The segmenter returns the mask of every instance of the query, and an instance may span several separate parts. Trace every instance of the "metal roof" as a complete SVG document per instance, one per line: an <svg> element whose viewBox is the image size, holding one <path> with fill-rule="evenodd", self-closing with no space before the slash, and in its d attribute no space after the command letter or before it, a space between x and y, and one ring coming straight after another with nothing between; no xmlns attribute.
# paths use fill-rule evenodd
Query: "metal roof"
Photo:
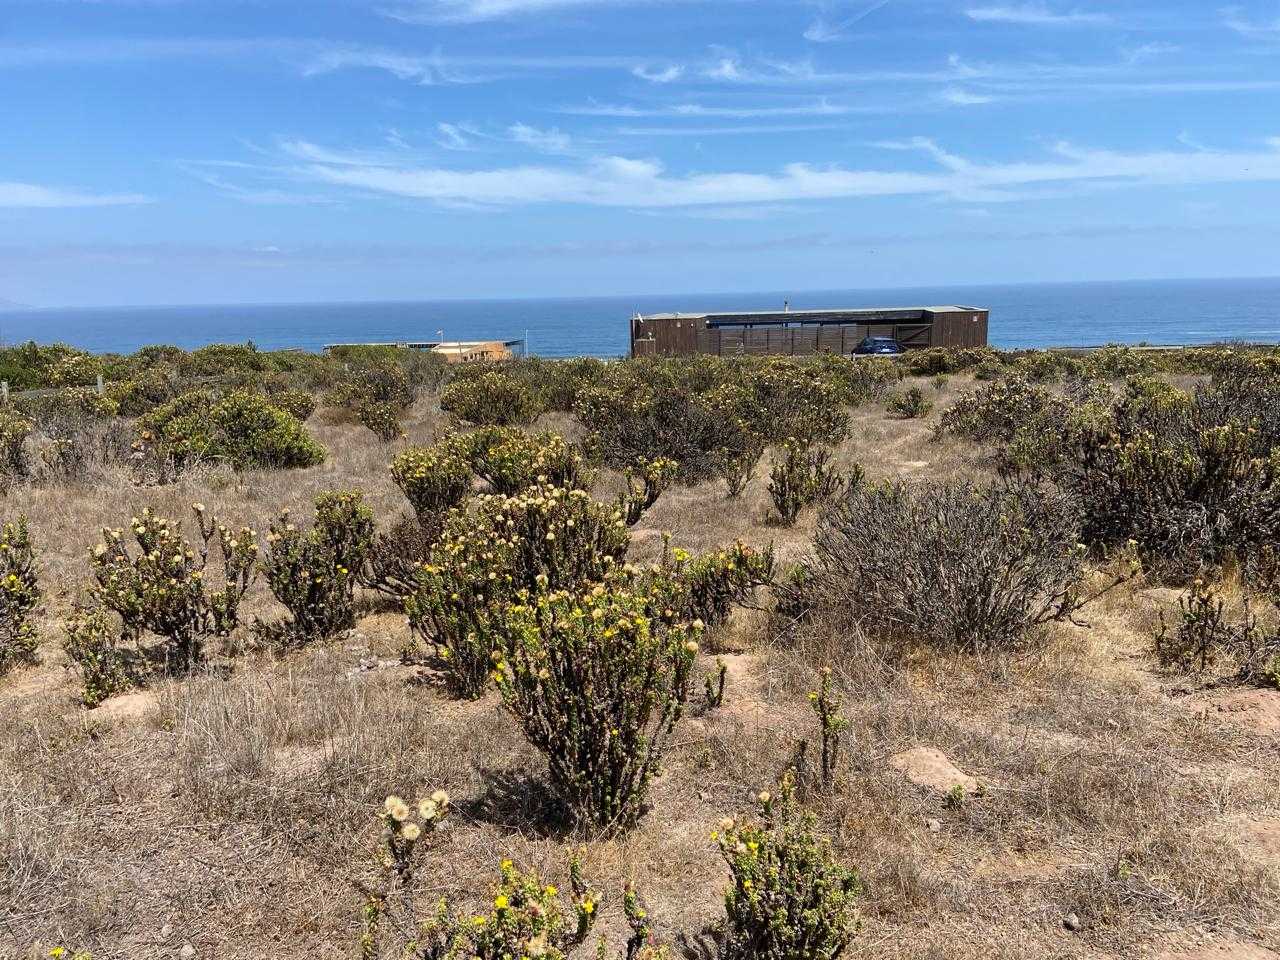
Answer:
<svg viewBox="0 0 1280 960"><path fill-rule="evenodd" d="M667 320L719 318L736 318L792 316L798 317L844 315L853 316L911 312L919 314L975 311L986 309L968 306L943 305L939 306L916 306L865 308L798 309L780 309L745 311L668 312L636 316L641 320Z"/></svg>

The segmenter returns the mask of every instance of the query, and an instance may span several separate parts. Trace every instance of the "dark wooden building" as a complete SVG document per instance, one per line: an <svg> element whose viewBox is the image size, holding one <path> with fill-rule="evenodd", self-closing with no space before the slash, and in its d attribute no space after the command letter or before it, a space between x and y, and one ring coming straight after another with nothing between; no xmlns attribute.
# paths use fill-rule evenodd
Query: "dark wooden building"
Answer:
<svg viewBox="0 0 1280 960"><path fill-rule="evenodd" d="M819 353L849 355L865 336L894 336L905 349L936 347L977 347L987 345L988 309L960 306L906 307L902 308L806 310L714 313L665 313L631 318L631 356L662 356L702 353L720 355L809 355Z"/></svg>

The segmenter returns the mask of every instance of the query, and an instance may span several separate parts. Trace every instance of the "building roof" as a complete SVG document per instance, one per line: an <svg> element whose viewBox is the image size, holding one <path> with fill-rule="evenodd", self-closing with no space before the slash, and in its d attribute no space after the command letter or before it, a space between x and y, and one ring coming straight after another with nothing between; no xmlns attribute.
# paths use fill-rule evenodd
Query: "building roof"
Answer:
<svg viewBox="0 0 1280 960"><path fill-rule="evenodd" d="M799 319L806 317L827 317L838 315L856 316L909 313L919 314L978 311L984 309L970 306L944 305L940 306L916 306L865 308L853 308L761 310L752 311L696 312L668 312L636 316L639 320L720 319L793 316Z"/></svg>

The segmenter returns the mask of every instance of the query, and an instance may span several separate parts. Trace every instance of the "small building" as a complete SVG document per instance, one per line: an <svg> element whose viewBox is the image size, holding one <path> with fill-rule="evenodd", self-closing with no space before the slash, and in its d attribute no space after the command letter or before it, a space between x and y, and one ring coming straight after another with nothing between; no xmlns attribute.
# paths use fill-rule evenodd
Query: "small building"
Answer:
<svg viewBox="0 0 1280 960"><path fill-rule="evenodd" d="M497 361L511 359L513 355L510 347L519 341L506 342L498 340L491 341L447 341L434 344L431 348L431 352L441 355L449 363L463 363L483 361Z"/></svg>
<svg viewBox="0 0 1280 960"><path fill-rule="evenodd" d="M732 355L809 355L823 353L849 355L866 336L893 336L906 350L934 347L979 347L987 345L989 311L984 308L949 305L944 306L858 309L794 310L708 313L664 313L645 316L637 314L631 319L631 353L632 357L698 354Z"/></svg>

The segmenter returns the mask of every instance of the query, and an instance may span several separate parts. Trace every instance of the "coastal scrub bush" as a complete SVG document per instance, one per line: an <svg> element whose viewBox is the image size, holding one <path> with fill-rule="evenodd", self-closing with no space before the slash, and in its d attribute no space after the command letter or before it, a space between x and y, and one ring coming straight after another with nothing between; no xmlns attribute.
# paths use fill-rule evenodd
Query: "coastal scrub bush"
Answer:
<svg viewBox="0 0 1280 960"><path fill-rule="evenodd" d="M796 807L792 777L786 774L776 797L769 790L759 793L760 823L726 818L714 836L733 877L724 894L725 912L720 954L723 960L836 960L857 931L856 901L862 889L857 873L835 861L826 840L815 835L815 818Z"/></svg>
<svg viewBox="0 0 1280 960"><path fill-rule="evenodd" d="M618 507L627 526L634 526L653 505L674 480L678 471L678 465L671 459L659 458L626 468L624 472L624 488L618 498Z"/></svg>
<svg viewBox="0 0 1280 960"><path fill-rule="evenodd" d="M886 405L888 412L904 419L917 419L926 417L933 407L933 402L927 398L923 390L918 386L913 386L901 392L893 394Z"/></svg>
<svg viewBox="0 0 1280 960"><path fill-rule="evenodd" d="M476 425L510 426L531 423L541 412L541 405L537 396L525 383L499 370L489 370L476 376L453 380L441 393L440 400L441 409L452 414L460 421Z"/></svg>
<svg viewBox="0 0 1280 960"><path fill-rule="evenodd" d="M529 487L539 484L570 488L588 489L594 481L594 472L588 467L581 451L554 432L547 431L531 436L509 427L485 427L470 434L456 438L452 442L468 462L472 471L489 486L491 492L509 496Z"/></svg>
<svg viewBox="0 0 1280 960"><path fill-rule="evenodd" d="M453 444L442 442L429 447L412 447L395 456L391 468L392 479L405 495L420 523L437 525L445 513L462 503L471 491L472 478L469 465Z"/></svg>
<svg viewBox="0 0 1280 960"><path fill-rule="evenodd" d="M180 526L146 509L130 521L129 529L104 529L104 541L90 551L95 584L88 591L94 603L118 613L123 623L124 639L135 643L145 631L167 639L164 655L166 666L185 670L202 659L205 638L227 636L238 625L238 607L253 578L258 552L256 533L246 527L236 534L207 514L201 503L193 506L200 542L193 546L184 536ZM220 554L221 582L217 587L208 578L211 543L216 545Z"/></svg>
<svg viewBox="0 0 1280 960"><path fill-rule="evenodd" d="M1195 575L1232 559L1242 563L1280 537L1280 446L1268 435L1280 420L1280 413L1261 406L1256 413L1215 388L1188 394L1156 381L1133 380L1108 419L1075 431L1054 479L1077 500L1084 519L1083 534L1086 543L1107 548L1133 539L1158 572L1173 576Z"/></svg>
<svg viewBox="0 0 1280 960"><path fill-rule="evenodd" d="M404 434L400 419L401 409L387 402L367 402L359 406L356 411L357 419L379 439L385 443L389 443L401 438Z"/></svg>
<svg viewBox="0 0 1280 960"><path fill-rule="evenodd" d="M765 451L765 444L762 439L752 436L744 436L743 442L734 445L721 447L712 454L713 472L726 482L727 496L732 500L739 497L754 473Z"/></svg>
<svg viewBox="0 0 1280 960"><path fill-rule="evenodd" d="M842 484L829 450L810 446L788 438L781 446L780 452L775 455L771 469L768 490L783 526L792 526L803 509L816 503L830 499L838 494Z"/></svg>
<svg viewBox="0 0 1280 960"><path fill-rule="evenodd" d="M269 394L269 401L275 406L291 415L301 423L309 419L315 411L317 404L316 398L310 391L299 389L287 389Z"/></svg>
<svg viewBox="0 0 1280 960"><path fill-rule="evenodd" d="M24 446L33 429L33 423L11 406L2 406L0 410L0 477L19 478L27 475L29 465Z"/></svg>
<svg viewBox="0 0 1280 960"><path fill-rule="evenodd" d="M343 407L359 412L363 407L384 405L398 411L408 408L416 399L416 389L409 376L400 364L389 358L377 357L363 361L346 361L347 369L339 382L327 398L332 405Z"/></svg>
<svg viewBox="0 0 1280 960"><path fill-rule="evenodd" d="M509 606L502 618L503 642L498 646L494 677L505 703L530 740L548 759L552 783L578 826L612 832L629 828L640 816L648 787L688 698L701 625L669 624L648 616L648 598L599 585L584 594L555 591Z"/></svg>
<svg viewBox="0 0 1280 960"><path fill-rule="evenodd" d="M820 518L812 556L800 564L803 570L780 587L781 605L792 611L820 611L860 625L871 637L898 642L915 640L953 650L981 653L1003 651L1025 646L1043 623L1070 619L1084 604L1134 574L1128 569L1090 594L1086 589L1085 549L1079 542L1080 513L1069 497L1023 484L979 487L963 482L851 486Z"/></svg>
<svg viewBox="0 0 1280 960"><path fill-rule="evenodd" d="M1162 612L1154 641L1156 655L1163 665L1185 672L1204 672L1223 659L1229 662L1238 680L1280 687L1280 630L1276 626L1276 614L1280 614L1280 594L1274 593L1275 585L1271 585L1274 611L1269 624L1264 625L1253 612L1252 598L1247 595L1238 618L1227 617L1224 600L1211 584L1198 577L1179 601L1179 617L1171 628Z"/></svg>
<svg viewBox="0 0 1280 960"><path fill-rule="evenodd" d="M300 531L284 512L271 526L267 537L268 549L262 561L263 573L274 596L290 612L287 620L271 625L260 621L254 625L259 636L281 648L325 640L356 625L354 588L373 547L374 520L359 491L333 491L320 494L315 501L316 520L310 531Z"/></svg>
<svg viewBox="0 0 1280 960"><path fill-rule="evenodd" d="M601 581L620 564L630 543L624 522L617 512L591 499L584 491L537 485L511 497L485 495L475 498L473 509L457 508L449 516L427 563L420 568L416 589L405 604L413 632L432 647L435 660L463 696L476 697L484 690L492 664L496 630L503 608L523 594L576 588Z"/></svg>
<svg viewBox="0 0 1280 960"><path fill-rule="evenodd" d="M201 459L221 459L238 469L257 467L274 468L310 467L324 462L325 449L309 435L295 417L272 404L262 395L237 390L221 398L208 391L194 391L182 395L144 416L140 422L143 440L152 442L181 465Z"/></svg>
<svg viewBox="0 0 1280 960"><path fill-rule="evenodd" d="M16 664L34 661L37 637L31 616L41 597L35 554L26 519L20 518L0 526L0 677Z"/></svg>
<svg viewBox="0 0 1280 960"><path fill-rule="evenodd" d="M102 606L80 606L65 620L63 648L69 659L80 670L82 687L81 700L86 707L93 708L110 698L136 685L138 680L128 653L121 649L119 630L112 621L112 615Z"/></svg>
<svg viewBox="0 0 1280 960"><path fill-rule="evenodd" d="M129 379L111 383L107 389L106 396L116 404L119 415L126 417L140 417L174 398L176 394L176 383L172 373L157 367L140 371Z"/></svg>
<svg viewBox="0 0 1280 960"><path fill-rule="evenodd" d="M739 541L729 547L695 557L683 549L665 550L661 563L647 572L629 575L633 590L638 590L651 598L651 613L669 620L700 621L709 628L726 621L733 606L747 602L757 589L772 583L774 568L773 548L758 550Z"/></svg>

